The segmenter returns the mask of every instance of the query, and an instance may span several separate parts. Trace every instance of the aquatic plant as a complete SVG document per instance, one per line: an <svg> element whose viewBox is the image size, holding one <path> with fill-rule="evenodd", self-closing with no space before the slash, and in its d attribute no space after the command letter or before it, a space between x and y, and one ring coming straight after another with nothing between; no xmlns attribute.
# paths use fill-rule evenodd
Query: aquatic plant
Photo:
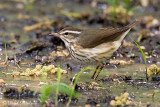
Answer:
<svg viewBox="0 0 160 107"><path fill-rule="evenodd" d="M152 99L154 100L154 96L158 93L160 93L160 90L156 89L155 89L152 95Z"/></svg>
<svg viewBox="0 0 160 107"><path fill-rule="evenodd" d="M76 85L78 80L80 76L84 71L92 69L91 67L87 67L83 69L78 73L73 81L73 84L72 91L71 95L67 104L67 107L69 107L69 106L71 102L72 96L73 98L73 93L75 90Z"/></svg>
<svg viewBox="0 0 160 107"><path fill-rule="evenodd" d="M115 99L110 101L110 105L114 107L117 106L115 107L120 106L124 106L122 107L126 106L130 106L133 105L133 101L130 99L129 98L129 93L127 92L124 93L119 96L116 96Z"/></svg>
<svg viewBox="0 0 160 107"><path fill-rule="evenodd" d="M52 85L45 85L42 87L41 94L41 101L43 105L47 99L50 95L55 93L56 91L56 97L55 102L58 106L58 96L59 92L60 92L69 96L71 96L71 95L76 98L78 98L79 94L74 91L73 93L73 91L67 84L63 83L59 83L59 84L56 83ZM58 86L58 90L57 92L57 88Z"/></svg>
<svg viewBox="0 0 160 107"><path fill-rule="evenodd" d="M128 12L132 12L138 9L140 7L138 6L131 6L131 4L132 0L122 0L123 7L126 9L126 14L131 14Z"/></svg>
<svg viewBox="0 0 160 107"><path fill-rule="evenodd" d="M94 68L88 67L85 68L80 71L76 76L73 83L73 87L71 89L68 84L62 83L60 82L61 76L60 67L58 67L57 76L57 83L55 83L52 85L44 85L41 92L42 93L41 98L42 104L44 104L46 100L49 96L51 94L54 92L56 92L56 96L55 103L57 107L58 103L58 98L59 92L63 93L69 96L69 98L68 102L66 106L69 107L69 106L71 102L71 100L74 96L74 98L78 98L79 96L79 95L75 90L76 85L80 76L84 71L89 70L95 70ZM100 72L100 70L97 70L97 72Z"/></svg>
<svg viewBox="0 0 160 107"><path fill-rule="evenodd" d="M84 71L91 70L96 70L96 69L91 67L88 67L84 68L79 72L78 73L73 81L72 93L66 106L69 107L69 106L71 102L71 100L74 94L76 85L78 80L80 76ZM99 70L97 70L97 72L102 72Z"/></svg>
<svg viewBox="0 0 160 107"><path fill-rule="evenodd" d="M150 77L157 75L160 75L160 68L156 66L158 65L155 64L150 65L147 69L147 75Z"/></svg>
<svg viewBox="0 0 160 107"><path fill-rule="evenodd" d="M137 42L133 40L133 41L139 49L140 50L143 57L144 62L146 65L146 57L142 49Z"/></svg>
<svg viewBox="0 0 160 107"><path fill-rule="evenodd" d="M105 0L111 7L106 10L108 14L109 12L115 24L116 22L117 14L120 14L122 18L123 17L124 19L128 19L129 16L132 16L134 11L140 7L138 6L131 6L131 4L132 0L119 0L121 1L115 0ZM121 4L123 5L120 5Z"/></svg>
<svg viewBox="0 0 160 107"><path fill-rule="evenodd" d="M41 94L41 100L42 104L44 104L49 95L53 92L51 91L54 90L54 87L50 85L45 85L42 87Z"/></svg>
<svg viewBox="0 0 160 107"><path fill-rule="evenodd" d="M111 16L115 23L116 15L116 9L118 6L118 2L117 4L116 0L106 0L107 3L113 7L113 11L111 12Z"/></svg>
<svg viewBox="0 0 160 107"><path fill-rule="evenodd" d="M152 52L152 56L153 56L156 50L156 49L160 47L160 45L157 45Z"/></svg>
<svg viewBox="0 0 160 107"><path fill-rule="evenodd" d="M33 8L33 2L34 4L35 0L22 0L23 3L25 7L26 12L27 11L31 11Z"/></svg>
<svg viewBox="0 0 160 107"><path fill-rule="evenodd" d="M5 43L5 62L8 67L8 58L7 49L6 40Z"/></svg>
<svg viewBox="0 0 160 107"><path fill-rule="evenodd" d="M60 66L58 64L57 76L57 80L58 78L57 83L58 85L56 91L56 97L55 104L57 107L58 103L58 100L59 88L60 81L61 77Z"/></svg>
<svg viewBox="0 0 160 107"><path fill-rule="evenodd" d="M75 92L76 91L72 89L69 87L70 86L64 83L62 83L60 82L61 76L60 68L58 65L57 77L58 81L57 79L57 83L55 83L52 85L45 85L42 87L41 94L41 98L42 104L44 104L46 100L49 96L49 95L54 93L55 91L56 93L55 104L57 107L58 103L58 98L59 92L63 93L69 96L71 96L77 98L78 98L79 94Z"/></svg>
<svg viewBox="0 0 160 107"><path fill-rule="evenodd" d="M139 44L130 37L132 40L134 42L141 52L141 54L142 54L145 65L146 65L146 57L142 49ZM147 70L147 66L146 68L146 73L145 71L146 77L147 81L149 77L148 78Z"/></svg>

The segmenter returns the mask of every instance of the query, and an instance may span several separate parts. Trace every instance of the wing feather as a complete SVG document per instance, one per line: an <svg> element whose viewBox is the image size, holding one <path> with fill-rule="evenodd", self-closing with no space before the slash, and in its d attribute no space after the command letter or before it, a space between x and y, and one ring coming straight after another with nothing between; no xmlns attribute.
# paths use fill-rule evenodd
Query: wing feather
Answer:
<svg viewBox="0 0 160 107"><path fill-rule="evenodd" d="M120 28L114 28L110 27L106 28L95 29L91 29L83 30L83 33L81 33L77 42L78 44L84 48L92 48L102 43L107 42L111 42L118 39L120 35L121 36L123 36L121 35L140 21L136 20L135 21L128 25L124 27Z"/></svg>

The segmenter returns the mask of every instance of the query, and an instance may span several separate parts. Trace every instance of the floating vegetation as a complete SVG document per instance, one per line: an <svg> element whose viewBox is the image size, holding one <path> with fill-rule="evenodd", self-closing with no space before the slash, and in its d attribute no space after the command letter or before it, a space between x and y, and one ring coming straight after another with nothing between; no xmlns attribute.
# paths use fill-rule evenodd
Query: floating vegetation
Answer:
<svg viewBox="0 0 160 107"><path fill-rule="evenodd" d="M147 69L147 75L149 76L160 75L160 68L157 67L157 65L154 64L150 65Z"/></svg>
<svg viewBox="0 0 160 107"><path fill-rule="evenodd" d="M130 64L135 62L132 60L127 61L115 59L111 59L110 62L112 64L116 64L125 65Z"/></svg>
<svg viewBox="0 0 160 107"><path fill-rule="evenodd" d="M38 23L30 26L26 26L22 29L25 29L23 30L27 32L40 28L45 27L50 28L51 26L54 22L55 21L46 20L48 21Z"/></svg>
<svg viewBox="0 0 160 107"><path fill-rule="evenodd" d="M34 69L30 70L32 69L28 68L23 72L22 73L20 72L13 72L12 75L15 76L41 76L42 74L45 75L52 74L56 74L58 70L58 68L57 68L53 65L44 66L40 65L37 65ZM60 69L61 73L64 74L68 72L66 70Z"/></svg>
<svg viewBox="0 0 160 107"><path fill-rule="evenodd" d="M62 14L66 16L70 19L72 20L74 18L82 18L84 16L82 14L70 12L65 11L61 10L60 13L61 14Z"/></svg>
<svg viewBox="0 0 160 107"><path fill-rule="evenodd" d="M100 88L98 83L96 82L92 82L88 85L88 89L93 89L98 90Z"/></svg>
<svg viewBox="0 0 160 107"><path fill-rule="evenodd" d="M2 79L0 79L0 88L3 88L5 85L6 84L4 80Z"/></svg>
<svg viewBox="0 0 160 107"><path fill-rule="evenodd" d="M126 92L120 96L117 96L116 95L115 100L111 100L110 105L113 106L126 106L133 105L133 103L129 98L129 94L130 93Z"/></svg>

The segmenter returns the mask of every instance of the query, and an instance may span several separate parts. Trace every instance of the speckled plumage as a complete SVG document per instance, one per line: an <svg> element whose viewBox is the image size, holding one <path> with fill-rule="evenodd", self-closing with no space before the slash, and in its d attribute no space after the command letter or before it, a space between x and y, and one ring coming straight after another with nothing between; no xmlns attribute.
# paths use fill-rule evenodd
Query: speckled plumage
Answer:
<svg viewBox="0 0 160 107"><path fill-rule="evenodd" d="M70 53L70 54L73 58L74 59L81 62L97 62L102 63L107 59L120 47L121 43L124 38L128 33L133 26L139 22L139 20L135 20L135 21L128 25L124 27L118 28L106 27L108 28L90 29L80 29L69 27L63 29L57 33L52 35L54 35L60 37L64 42L66 46ZM95 76L95 73L94 74Z"/></svg>

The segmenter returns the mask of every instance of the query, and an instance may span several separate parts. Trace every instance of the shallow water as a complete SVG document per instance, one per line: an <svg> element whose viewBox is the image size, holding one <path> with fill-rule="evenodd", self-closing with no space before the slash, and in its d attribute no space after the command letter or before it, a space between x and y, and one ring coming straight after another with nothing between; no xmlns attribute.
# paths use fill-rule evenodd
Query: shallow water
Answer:
<svg viewBox="0 0 160 107"><path fill-rule="evenodd" d="M140 84L138 85L133 85L132 83L126 82L123 81L119 83L115 82L106 82L98 81L99 87L102 87L98 90L88 90L80 92L81 94L77 105L83 105L86 103L87 99L94 98L96 102L102 105L105 105L104 99L105 101L106 96L115 96L120 95L120 94L125 92L125 91L129 92L132 96L134 100L134 102L140 103L141 102L140 106L145 106L148 102L148 104L159 105L159 101L160 99L158 93L155 95L153 99L152 98L153 92L158 88L154 87L153 86L158 83L156 83L149 81L135 82L135 84ZM145 65L143 64L134 64L132 65L114 68L105 68L98 78L98 80L104 77L104 75L108 75L115 74L120 76L127 75L131 75L133 80L140 79L144 79L145 81ZM13 87L20 87L24 85L24 84L28 84L30 89L36 91L34 92L39 92L41 88L40 83L40 81L43 81L43 79L39 77L16 77L14 78L10 75L4 75L1 71L0 76L0 78L5 80L6 83L10 85L13 85ZM2 103L4 103L4 105L24 104L26 106L37 104L39 104L39 101L40 100L31 98L32 99L23 99L19 100L13 99L15 100L10 99L6 99L2 97L1 100ZM91 78L93 71L85 71L80 77L78 81L78 83L89 83L93 81ZM67 74L63 74L61 78L61 82L68 84L70 84L70 78L71 78L78 72L70 72ZM57 82L53 79L57 77L55 76L50 76L47 78L47 82L52 83L50 84ZM2 71L5 72L9 72L7 71Z"/></svg>

